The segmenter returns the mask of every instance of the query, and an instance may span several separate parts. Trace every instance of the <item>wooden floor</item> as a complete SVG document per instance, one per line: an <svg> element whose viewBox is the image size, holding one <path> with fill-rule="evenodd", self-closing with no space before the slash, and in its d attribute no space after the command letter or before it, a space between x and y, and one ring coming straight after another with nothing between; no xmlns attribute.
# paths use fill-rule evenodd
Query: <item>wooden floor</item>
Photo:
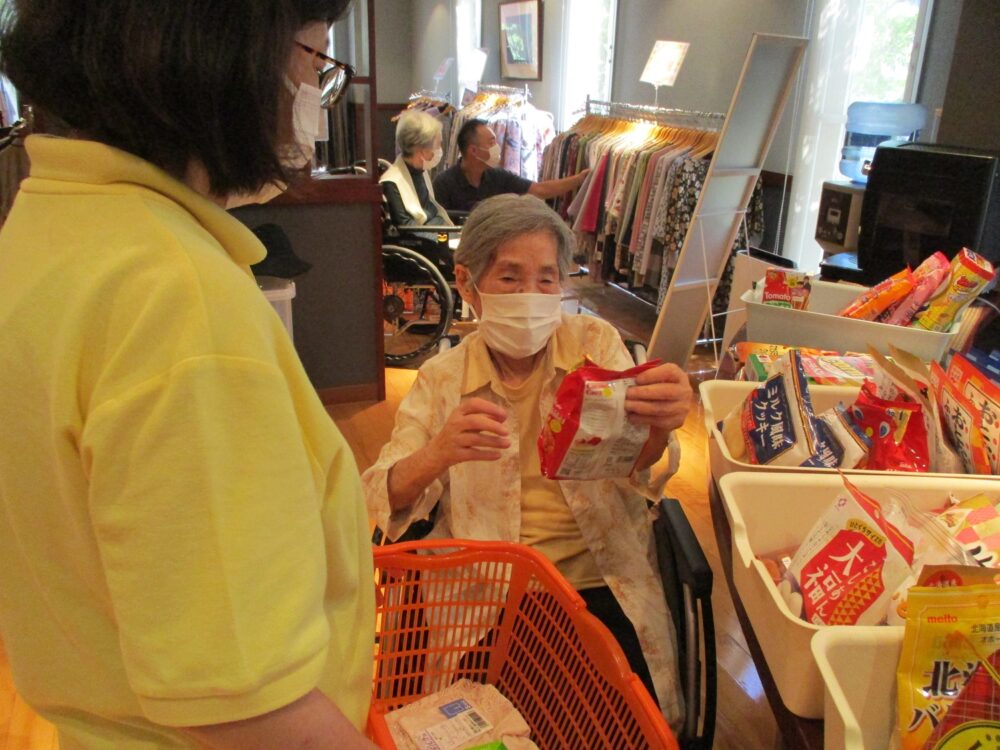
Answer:
<svg viewBox="0 0 1000 750"><path fill-rule="evenodd" d="M719 750L771 750L779 745L776 727L735 615L720 563L707 500L707 443L699 409L694 409L680 434L683 455L680 472L668 484L667 493L680 500L715 573L713 608L715 617L719 680L716 746ZM386 379L387 397L384 402L340 405L330 408L330 412L352 448L361 471L372 464L391 433L395 411L415 379L415 370L388 370ZM0 750L48 750L57 746L54 730L27 707L14 690L6 655L0 642ZM650 310L642 303L599 285L577 282L577 288L583 305L615 323L626 338L649 341L653 320ZM711 368L708 358L703 354L693 359L688 368L704 372Z"/></svg>

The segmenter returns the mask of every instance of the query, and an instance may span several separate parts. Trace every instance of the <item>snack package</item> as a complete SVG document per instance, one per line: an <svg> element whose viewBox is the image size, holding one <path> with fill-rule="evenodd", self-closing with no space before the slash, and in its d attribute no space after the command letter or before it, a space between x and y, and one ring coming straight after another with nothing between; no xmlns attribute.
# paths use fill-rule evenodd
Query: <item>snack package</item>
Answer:
<svg viewBox="0 0 1000 750"><path fill-rule="evenodd" d="M865 291L849 305L837 313L839 316L862 320L873 321L887 309L895 305L909 295L913 288L912 273L908 268L900 272Z"/></svg>
<svg viewBox="0 0 1000 750"><path fill-rule="evenodd" d="M636 426L629 421L625 409L626 390L634 384L637 375L658 365L660 361L652 361L622 372L607 370L588 363L566 375L556 394L554 403L544 423L537 442L542 474L549 479L565 479L582 480L626 477L630 475L649 434L649 426Z"/></svg>
<svg viewBox="0 0 1000 750"><path fill-rule="evenodd" d="M927 308L916 316L913 324L927 330L942 332L949 331L961 313L979 294L982 289L993 279L994 269L989 261L964 247L952 260L949 278L943 289L928 302Z"/></svg>
<svg viewBox="0 0 1000 750"><path fill-rule="evenodd" d="M941 252L935 252L921 263L913 272L913 289L910 294L901 301L884 320L885 323L902 326L908 325L923 305L935 295L948 277L951 269L951 265L947 257Z"/></svg>
<svg viewBox="0 0 1000 750"><path fill-rule="evenodd" d="M938 519L951 535L979 565L992 568L1000 568L1000 499L980 494L956 503L939 514Z"/></svg>
<svg viewBox="0 0 1000 750"><path fill-rule="evenodd" d="M944 587L915 587L910 590L906 626L897 676L897 721L902 750L970 750L996 747L1000 729L1000 585L981 585Z"/></svg>
<svg viewBox="0 0 1000 750"><path fill-rule="evenodd" d="M770 268L766 270L762 299L762 304L799 310L806 309L811 289L811 283L808 275L804 273L774 268Z"/></svg>
<svg viewBox="0 0 1000 750"><path fill-rule="evenodd" d="M789 569L799 588L804 608L803 618L816 625L874 625L884 621L890 596L909 574L914 552L913 542L885 517L878 502L862 492L842 476L846 488L814 526L792 559Z"/></svg>
<svg viewBox="0 0 1000 750"><path fill-rule="evenodd" d="M799 466L816 454L816 439L811 402L801 367L799 353L790 350L782 361L781 371L771 377L747 396L743 403L735 408L723 422L722 432L730 451L738 461L744 458L751 463L779 466Z"/></svg>
<svg viewBox="0 0 1000 750"><path fill-rule="evenodd" d="M878 397L873 381L866 381L851 409L852 420L872 442L867 469L918 472L927 472L929 468L929 449L927 431L923 420L922 407L917 403L900 400L891 401Z"/></svg>
<svg viewBox="0 0 1000 750"><path fill-rule="evenodd" d="M924 419L928 437L930 460L930 471L944 473L963 473L965 469L961 458L951 445L945 433L940 408L934 393L930 371L924 363L914 355L889 344L892 361L885 371L892 376L897 370L903 374L893 379L914 400L920 403L924 410Z"/></svg>
<svg viewBox="0 0 1000 750"><path fill-rule="evenodd" d="M985 449L992 474L1000 474L1000 384L995 383L987 377L973 364L957 351L952 357L947 372L949 378L974 407L979 410L981 418L981 429Z"/></svg>
<svg viewBox="0 0 1000 750"><path fill-rule="evenodd" d="M817 456L806 462L806 466L822 466L828 468L858 469L866 467L871 446L871 441L853 421L842 403L817 416L815 423L818 440L822 446ZM823 461L823 444L829 444L834 454L835 462Z"/></svg>
<svg viewBox="0 0 1000 750"><path fill-rule="evenodd" d="M862 354L835 356L802 354L802 368L810 384L825 385L855 385L860 386L865 380L874 377L874 363L870 356Z"/></svg>
<svg viewBox="0 0 1000 750"><path fill-rule="evenodd" d="M923 587L948 588L959 586L984 585L1000 585L1000 571L978 566L948 565L924 565L921 571L916 585Z"/></svg>
<svg viewBox="0 0 1000 750"><path fill-rule="evenodd" d="M972 347L965 354L966 359L972 364L986 377L992 382L1000 386L1000 350L993 350L990 354Z"/></svg>
<svg viewBox="0 0 1000 750"><path fill-rule="evenodd" d="M768 361L775 361L790 350L796 350L803 355L819 356L824 355L835 356L840 353L836 351L756 342L737 342L729 348L736 361L741 364L745 364L751 355L765 355Z"/></svg>
<svg viewBox="0 0 1000 750"><path fill-rule="evenodd" d="M952 444L962 459L966 472L977 474L992 474L982 429L982 413L959 389L949 378L937 362L932 362L930 368L935 397L941 410L943 422Z"/></svg>

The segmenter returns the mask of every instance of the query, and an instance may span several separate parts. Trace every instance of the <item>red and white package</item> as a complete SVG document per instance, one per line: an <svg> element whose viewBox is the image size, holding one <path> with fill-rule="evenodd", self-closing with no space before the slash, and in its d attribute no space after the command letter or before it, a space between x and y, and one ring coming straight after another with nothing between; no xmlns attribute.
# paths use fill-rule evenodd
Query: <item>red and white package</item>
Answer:
<svg viewBox="0 0 1000 750"><path fill-rule="evenodd" d="M851 417L872 442L866 469L923 472L929 471L930 453L927 431L920 404L900 399L893 401L879 398L874 383L866 381L851 409Z"/></svg>
<svg viewBox="0 0 1000 750"><path fill-rule="evenodd" d="M983 433L982 426L983 415L981 410L973 403L947 375L937 362L931 362L931 380L944 424L952 444L962 459L966 472L976 474L991 474L992 471Z"/></svg>
<svg viewBox="0 0 1000 750"><path fill-rule="evenodd" d="M649 426L636 426L629 421L625 409L626 392L635 382L636 375L659 365L659 361L652 361L625 371L610 371L589 363L567 374L561 384L538 439L538 447L542 474L549 479L583 480L627 477L631 474L649 434Z"/></svg>
<svg viewBox="0 0 1000 750"><path fill-rule="evenodd" d="M800 590L804 610L803 619L818 625L875 625L885 620L891 595L910 573L914 555L914 543L885 517L878 502L860 491L844 477L845 490L814 526L792 559L789 570Z"/></svg>
<svg viewBox="0 0 1000 750"><path fill-rule="evenodd" d="M961 354L956 352L952 357L947 373L950 380L956 385L958 389L979 412L981 417L980 425L984 446L992 473L1000 476L1000 386L988 378L972 363Z"/></svg>
<svg viewBox="0 0 1000 750"><path fill-rule="evenodd" d="M811 289L811 283L808 275L804 273L773 268L766 270L762 302L766 305L802 310L806 308Z"/></svg>

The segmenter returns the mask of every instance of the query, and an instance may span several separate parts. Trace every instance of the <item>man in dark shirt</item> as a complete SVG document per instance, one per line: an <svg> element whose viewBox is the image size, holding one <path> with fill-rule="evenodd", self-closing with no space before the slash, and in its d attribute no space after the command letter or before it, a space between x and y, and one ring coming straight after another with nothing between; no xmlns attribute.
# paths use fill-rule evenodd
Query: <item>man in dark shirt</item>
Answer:
<svg viewBox="0 0 1000 750"><path fill-rule="evenodd" d="M491 196L508 193L521 194L528 193L544 200L556 197L577 188L583 181L589 169L567 178L533 182L500 168L500 149L495 134L484 120L472 119L463 125L456 139L461 157L458 163L438 175L433 182L434 194L438 202L447 209L453 211L471 211L477 203Z"/></svg>

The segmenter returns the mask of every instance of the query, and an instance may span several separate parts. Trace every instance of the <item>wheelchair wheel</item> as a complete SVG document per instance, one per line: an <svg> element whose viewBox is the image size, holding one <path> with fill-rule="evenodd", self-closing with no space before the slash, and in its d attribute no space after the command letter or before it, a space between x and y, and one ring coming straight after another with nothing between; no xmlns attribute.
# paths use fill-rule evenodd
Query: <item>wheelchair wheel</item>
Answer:
<svg viewBox="0 0 1000 750"><path fill-rule="evenodd" d="M382 245L383 269L383 309L385 362L391 366L408 363L434 351L440 340L447 334L453 318L454 300L451 290L443 275L431 261L416 251L397 245Z"/></svg>

